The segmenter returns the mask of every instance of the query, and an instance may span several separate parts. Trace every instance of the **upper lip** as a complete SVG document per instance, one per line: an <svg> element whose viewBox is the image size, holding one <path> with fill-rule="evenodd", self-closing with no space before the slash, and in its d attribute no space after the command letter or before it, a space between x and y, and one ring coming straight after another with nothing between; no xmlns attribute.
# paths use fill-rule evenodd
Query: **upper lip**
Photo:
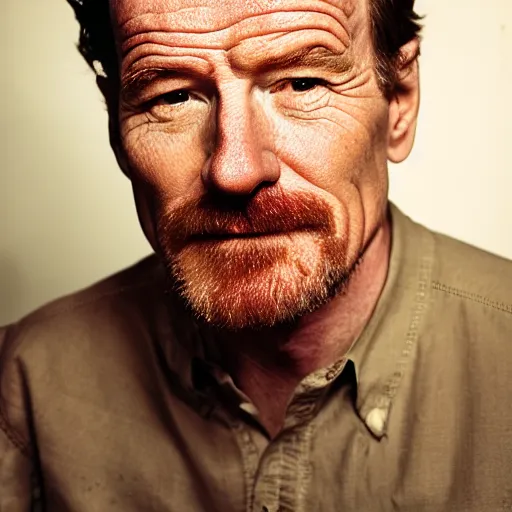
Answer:
<svg viewBox="0 0 512 512"><path fill-rule="evenodd" d="M206 233L194 235L192 238L195 239L203 239L216 240L231 239L240 238L238 239L247 238L255 238L283 234L287 234L283 231L272 231L270 232L233 232L211 233Z"/></svg>
<svg viewBox="0 0 512 512"><path fill-rule="evenodd" d="M283 235L289 235L293 233L300 232L316 231L316 226L310 225L296 226L295 228L289 227L285 229L281 229L258 231L245 230L241 231L233 230L206 230L203 232L194 233L190 238L194 240L222 240L229 239L256 238L268 236Z"/></svg>

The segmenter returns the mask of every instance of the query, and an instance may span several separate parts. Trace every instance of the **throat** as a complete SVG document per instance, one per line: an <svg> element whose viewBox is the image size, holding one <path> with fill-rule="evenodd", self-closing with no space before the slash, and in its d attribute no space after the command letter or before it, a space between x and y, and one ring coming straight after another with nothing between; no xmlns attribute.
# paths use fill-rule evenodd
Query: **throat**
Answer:
<svg viewBox="0 0 512 512"><path fill-rule="evenodd" d="M297 380L284 380L280 377L273 375L269 375L259 369L245 375L249 376L245 381L240 383L240 386L251 399L258 412L258 421L267 433L270 439L274 439L283 429L289 402L298 384Z"/></svg>
<svg viewBox="0 0 512 512"><path fill-rule="evenodd" d="M300 383L309 375L320 369L326 369L343 359L353 344L361 334L372 315L385 283L389 262L390 228L386 226L378 233L368 247L364 257L349 283L345 292L337 296L318 310L299 319L296 324L252 331L215 332L214 339L222 366L230 374L238 388L248 396L258 411L258 419L272 439L282 430L285 423L288 408Z"/></svg>

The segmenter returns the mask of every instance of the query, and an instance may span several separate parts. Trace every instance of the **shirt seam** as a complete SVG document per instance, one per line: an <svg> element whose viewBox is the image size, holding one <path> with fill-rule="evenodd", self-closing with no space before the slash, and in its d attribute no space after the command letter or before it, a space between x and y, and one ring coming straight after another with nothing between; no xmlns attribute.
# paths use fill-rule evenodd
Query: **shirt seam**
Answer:
<svg viewBox="0 0 512 512"><path fill-rule="evenodd" d="M425 249L424 254L419 263L414 302L401 354L394 371L384 387L380 404L377 402L376 406L387 409L387 417L381 433L373 433L379 439L387 435L387 431L389 419L389 413L406 371L407 366L418 340L422 324L425 316L428 312L429 301L428 298L434 263L434 257L436 246L434 239L431 237L425 237L423 245Z"/></svg>
<svg viewBox="0 0 512 512"><path fill-rule="evenodd" d="M512 314L512 305L496 301L475 293L470 292L454 287L446 285L438 281L434 281L432 284L432 289L442 292L486 306L505 313Z"/></svg>
<svg viewBox="0 0 512 512"><path fill-rule="evenodd" d="M402 353L402 357L399 359L397 367L392 377L386 387L385 394L391 402L395 397L401 381L405 372L405 368L418 338L421 324L428 306L427 294L429 277L432 269L432 260L427 255L421 263L417 285L415 304L410 321L408 330L405 337L405 344Z"/></svg>
<svg viewBox="0 0 512 512"><path fill-rule="evenodd" d="M3 399L0 405L0 429L5 435L11 444L21 452L25 456L30 459L30 451L29 444L11 425L5 412L5 407L3 407ZM4 340L8 343L9 331L12 326L7 326L5 329L5 336ZM5 344L0 346L0 352L3 351ZM4 356L0 353L0 357ZM2 377L1 372L0 377Z"/></svg>
<svg viewBox="0 0 512 512"><path fill-rule="evenodd" d="M96 296L68 305L57 306L51 311L46 311L42 310L33 314L18 322L20 326L28 321L37 323L42 321L49 320L61 314L88 306L106 298L112 297L150 285L159 280L154 276L141 282L123 286L113 290L105 292ZM4 433L11 444L16 448L25 456L30 459L29 445L23 439L10 425L0 406L0 430ZM8 330L17 324L13 324L6 327ZM21 344L22 337L16 341Z"/></svg>
<svg viewBox="0 0 512 512"><path fill-rule="evenodd" d="M28 448L26 444L10 426L2 411L0 409L0 428L4 433L13 446L19 450L23 455L30 459L29 452Z"/></svg>

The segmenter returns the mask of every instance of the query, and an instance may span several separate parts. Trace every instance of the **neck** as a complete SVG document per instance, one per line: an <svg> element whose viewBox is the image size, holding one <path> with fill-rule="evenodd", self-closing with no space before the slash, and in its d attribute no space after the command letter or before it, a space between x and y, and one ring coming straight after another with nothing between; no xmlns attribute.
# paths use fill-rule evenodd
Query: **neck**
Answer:
<svg viewBox="0 0 512 512"><path fill-rule="evenodd" d="M361 333L371 316L378 300L385 282L389 263L390 241L390 221L386 219L370 242L358 267L353 273L344 291L318 310L298 320L294 325L250 332L218 333L217 339L223 363L237 385L253 402L258 409L261 422L272 437L281 430L288 403L296 387L304 377L319 369L330 366L344 356Z"/></svg>

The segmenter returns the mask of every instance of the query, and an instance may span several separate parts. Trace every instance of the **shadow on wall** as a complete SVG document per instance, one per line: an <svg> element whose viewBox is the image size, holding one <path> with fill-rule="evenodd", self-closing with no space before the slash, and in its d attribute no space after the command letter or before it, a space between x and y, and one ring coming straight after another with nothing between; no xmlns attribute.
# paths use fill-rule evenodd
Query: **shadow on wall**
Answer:
<svg viewBox="0 0 512 512"><path fill-rule="evenodd" d="M22 280L19 268L11 258L5 255L0 255L0 326L4 325L8 322L11 322L19 310L20 303L22 298Z"/></svg>

